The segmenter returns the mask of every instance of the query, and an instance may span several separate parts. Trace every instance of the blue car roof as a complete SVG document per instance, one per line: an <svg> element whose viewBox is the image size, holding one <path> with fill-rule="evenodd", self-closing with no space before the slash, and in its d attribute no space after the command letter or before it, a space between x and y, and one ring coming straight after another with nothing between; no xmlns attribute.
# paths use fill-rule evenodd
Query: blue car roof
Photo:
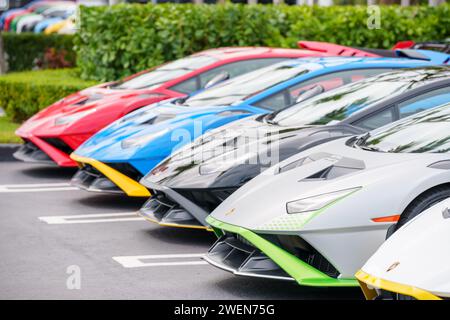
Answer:
<svg viewBox="0 0 450 320"><path fill-rule="evenodd" d="M309 72L298 76L267 89L243 101L243 104L249 105L297 83L302 82L320 75L341 71L358 69L379 68L393 69L404 68L424 67L439 64L450 59L450 55L436 52L435 56L433 51L433 57L432 61L406 58L389 58L381 57L377 58L357 57L333 57L311 58L301 58L282 62L276 65L281 66L285 65L293 67L306 68ZM424 50L417 50L428 53L430 51ZM433 61L441 61L438 63Z"/></svg>

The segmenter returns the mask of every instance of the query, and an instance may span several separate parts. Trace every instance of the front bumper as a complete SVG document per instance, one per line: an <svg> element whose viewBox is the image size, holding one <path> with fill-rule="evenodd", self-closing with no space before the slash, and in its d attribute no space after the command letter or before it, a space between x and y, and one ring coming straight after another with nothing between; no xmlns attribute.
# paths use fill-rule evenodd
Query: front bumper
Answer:
<svg viewBox="0 0 450 320"><path fill-rule="evenodd" d="M244 276L282 280L286 280L295 281L289 275L268 257L257 248L252 245L238 236L233 234L225 234L218 239L218 240L210 249L204 259L206 261L214 266L239 276Z"/></svg>
<svg viewBox="0 0 450 320"><path fill-rule="evenodd" d="M25 142L24 145L13 155L17 159L26 162L34 163L55 164L64 167L75 167L77 166L76 162L71 159L69 154L71 151L70 147L63 141L57 138L42 138L34 136L22 137Z"/></svg>
<svg viewBox="0 0 450 320"><path fill-rule="evenodd" d="M325 287L353 287L358 286L358 282L354 279L347 279L335 278L328 275L290 253L259 235L249 230L220 221L208 215L206 220L213 228L216 234L221 238L228 233L232 233L243 239L259 251L263 255L257 254L264 259L264 255L269 258L281 269L285 276L281 275L279 270L274 269L269 272L265 276L256 270L249 269L247 265L242 265L246 268L243 274L239 268L230 268L230 263L221 259L217 259L218 248L213 247L205 258L205 260L223 269L228 270L241 275L250 275L260 277L274 278L274 276L279 278L288 279L293 278L299 285Z"/></svg>
<svg viewBox="0 0 450 320"><path fill-rule="evenodd" d="M39 163L53 165L57 165L49 156L30 141L25 141L23 145L13 154L14 158L21 161L33 163Z"/></svg>
<svg viewBox="0 0 450 320"><path fill-rule="evenodd" d="M79 164L80 169L71 181L72 184L82 189L95 192L110 193L123 193L131 197L147 197L151 196L150 192L143 185L119 171L106 164L91 158L82 157L72 153L71 158Z"/></svg>
<svg viewBox="0 0 450 320"><path fill-rule="evenodd" d="M435 295L427 291L415 287L394 282L387 280L381 279L373 276L361 270L355 275L359 282L366 299L371 300L377 299L378 297L382 296L382 290L389 292L392 296L392 298L398 297L398 295L408 296L414 298L418 300L443 300Z"/></svg>
<svg viewBox="0 0 450 320"><path fill-rule="evenodd" d="M227 197L235 190L231 188L225 189L175 189L159 185L148 181L144 181L145 186L154 191L155 194L148 200L140 210L140 215L150 221L158 224L164 226L212 230L206 221L206 217Z"/></svg>
<svg viewBox="0 0 450 320"><path fill-rule="evenodd" d="M143 206L139 211L139 214L147 220L154 223L164 226L186 228L211 230L206 223L205 219L209 213L170 188L162 188L159 186L152 185L152 190L157 191Z"/></svg>
<svg viewBox="0 0 450 320"><path fill-rule="evenodd" d="M208 227L201 224L186 210L178 206L173 202L165 198L163 199L157 196L152 196L143 206L139 211L139 215L151 222L162 226L173 227L197 229L204 229L212 231Z"/></svg>
<svg viewBox="0 0 450 320"><path fill-rule="evenodd" d="M76 173L71 180L71 185L78 187L80 189L85 190L91 192L106 193L121 194L125 194L120 188L105 176L99 171L92 166L88 164L84 164Z"/></svg>

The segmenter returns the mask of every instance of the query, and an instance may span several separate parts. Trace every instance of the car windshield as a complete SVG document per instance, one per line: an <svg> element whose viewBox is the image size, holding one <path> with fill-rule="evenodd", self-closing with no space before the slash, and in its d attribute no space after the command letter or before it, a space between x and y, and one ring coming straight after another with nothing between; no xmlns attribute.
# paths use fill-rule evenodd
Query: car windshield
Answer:
<svg viewBox="0 0 450 320"><path fill-rule="evenodd" d="M448 153L450 150L450 102L445 105L425 111L416 115L408 117L394 125L390 125L388 128L363 139L363 143L358 144L357 141L354 146L361 147L365 149L382 152L399 153Z"/></svg>
<svg viewBox="0 0 450 320"><path fill-rule="evenodd" d="M297 65L290 65L283 63L274 65L251 72L235 78L214 87L196 95L186 100L183 105L195 107L224 105L229 105L243 101L256 94L269 88L293 78L311 71L307 66L301 67Z"/></svg>
<svg viewBox="0 0 450 320"><path fill-rule="evenodd" d="M118 83L112 88L117 89L152 89L166 82L211 64L219 60L210 56L202 55L193 56L177 60L166 64L147 72L137 76L129 80Z"/></svg>
<svg viewBox="0 0 450 320"><path fill-rule="evenodd" d="M281 126L314 125L324 125L332 121L340 121L345 119L355 112L375 103L387 98L393 94L398 94L407 90L412 86L409 82L399 81L379 81L375 82L368 80L364 80L353 83L344 86L316 96L280 112L276 114L271 118L271 122Z"/></svg>

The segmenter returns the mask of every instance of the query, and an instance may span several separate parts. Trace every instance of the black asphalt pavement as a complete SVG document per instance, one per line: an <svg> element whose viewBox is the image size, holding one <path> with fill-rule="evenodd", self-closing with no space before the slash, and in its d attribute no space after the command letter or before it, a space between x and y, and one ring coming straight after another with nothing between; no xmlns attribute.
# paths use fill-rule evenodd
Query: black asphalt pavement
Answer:
<svg viewBox="0 0 450 320"><path fill-rule="evenodd" d="M75 170L13 162L0 162L0 299L363 299L358 288L315 288L301 287L292 282L238 277L206 264L199 258L215 240L213 234L205 231L161 227L140 219L135 214L145 199L131 199L123 196L101 195L73 189L67 184Z"/></svg>

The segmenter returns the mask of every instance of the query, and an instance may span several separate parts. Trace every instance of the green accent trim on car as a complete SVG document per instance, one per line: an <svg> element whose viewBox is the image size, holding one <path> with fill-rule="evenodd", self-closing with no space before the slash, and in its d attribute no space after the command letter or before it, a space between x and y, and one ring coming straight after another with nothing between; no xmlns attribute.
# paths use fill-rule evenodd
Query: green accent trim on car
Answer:
<svg viewBox="0 0 450 320"><path fill-rule="evenodd" d="M224 232L220 229L219 229L213 227L213 231L217 238L219 238L223 236L224 234Z"/></svg>
<svg viewBox="0 0 450 320"><path fill-rule="evenodd" d="M238 234L254 245L282 268L287 273L296 280L299 285L326 287L355 287L359 285L356 279L338 279L330 277L284 250L251 231L246 229L217 220L210 215L206 220L215 230L216 234L222 230Z"/></svg>

